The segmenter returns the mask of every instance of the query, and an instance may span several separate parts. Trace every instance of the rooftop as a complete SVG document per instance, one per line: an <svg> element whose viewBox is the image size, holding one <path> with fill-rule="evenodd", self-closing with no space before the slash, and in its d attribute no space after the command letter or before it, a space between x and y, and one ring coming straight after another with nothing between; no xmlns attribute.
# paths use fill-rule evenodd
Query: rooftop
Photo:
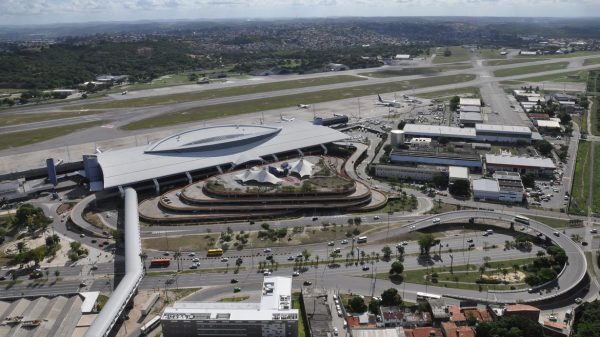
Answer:
<svg viewBox="0 0 600 337"><path fill-rule="evenodd" d="M486 154L485 158L488 165L502 165L522 167L535 167L547 169L555 169L555 165L552 160L548 158L536 157L532 157L514 156L504 155Z"/></svg>
<svg viewBox="0 0 600 337"><path fill-rule="evenodd" d="M499 192L500 188L497 180L491 179L474 179L472 183L474 192L475 191L494 192Z"/></svg>
<svg viewBox="0 0 600 337"><path fill-rule="evenodd" d="M522 126L499 125L487 124L476 124L474 129L478 132L488 132L499 133L516 134L514 133L522 134L526 134L530 135L531 131L528 127Z"/></svg>
<svg viewBox="0 0 600 337"><path fill-rule="evenodd" d="M464 179L468 180L469 178L469 170L467 167L455 166L449 166L448 169L450 179Z"/></svg>
<svg viewBox="0 0 600 337"><path fill-rule="evenodd" d="M460 112L460 119L461 121L478 122L483 122L483 117L481 113L477 112Z"/></svg>
<svg viewBox="0 0 600 337"><path fill-rule="evenodd" d="M110 188L198 170L223 165L238 165L256 160L260 161L261 157L294 150L348 139L347 135L327 127L314 125L304 121L297 120L272 126L260 125L229 125L200 128L180 133L163 139L148 146L142 146L113 151L102 152L96 156L103 175L103 189Z"/></svg>
<svg viewBox="0 0 600 337"><path fill-rule="evenodd" d="M406 124L403 130L406 134L411 135L430 136L441 137L446 136L455 137L476 138L476 133L474 128L465 128L455 127L436 125L414 124Z"/></svg>
<svg viewBox="0 0 600 337"><path fill-rule="evenodd" d="M478 98L460 98L460 103L461 107L464 106L481 106L481 100Z"/></svg>
<svg viewBox="0 0 600 337"><path fill-rule="evenodd" d="M535 123L536 123L538 127L545 128L554 128L559 129L560 127L560 123L556 121L550 120L536 120Z"/></svg>

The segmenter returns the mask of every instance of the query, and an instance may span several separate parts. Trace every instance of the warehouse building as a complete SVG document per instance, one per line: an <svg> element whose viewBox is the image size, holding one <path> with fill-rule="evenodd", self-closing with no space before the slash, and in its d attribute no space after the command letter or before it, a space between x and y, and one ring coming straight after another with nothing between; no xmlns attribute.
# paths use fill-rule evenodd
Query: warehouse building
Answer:
<svg viewBox="0 0 600 337"><path fill-rule="evenodd" d="M495 125L487 124L476 124L475 128L478 141L488 142L492 142L513 143L518 141L531 142L532 136L532 132L528 127L520 126Z"/></svg>
<svg viewBox="0 0 600 337"><path fill-rule="evenodd" d="M531 142L533 136L532 132L528 127L520 126L494 125L477 123L474 127L454 127L437 125L409 124L405 125L403 134L405 138L422 137L427 137L436 139L445 138L453 140L487 142L514 143L518 141Z"/></svg>
<svg viewBox="0 0 600 337"><path fill-rule="evenodd" d="M476 154L469 154L454 152L415 151L411 150L397 150L390 153L390 158L393 164L394 163L405 165L415 165L419 164L432 165L455 166L462 166L467 167L473 170L480 170L482 167L481 157Z"/></svg>
<svg viewBox="0 0 600 337"><path fill-rule="evenodd" d="M491 173L498 171L518 172L522 175L530 172L536 176L552 176L556 167L552 160L548 158L504 155L486 154L485 156L486 170Z"/></svg>
<svg viewBox="0 0 600 337"><path fill-rule="evenodd" d="M476 140L476 133L474 128L463 128L446 126L436 125L412 124L406 124L403 130L405 137L425 137L438 139L443 138L465 140Z"/></svg>
<svg viewBox="0 0 600 337"><path fill-rule="evenodd" d="M469 180L469 171L467 167L453 166L449 166L448 168L449 182L451 183L457 180Z"/></svg>
<svg viewBox="0 0 600 337"><path fill-rule="evenodd" d="M441 174L448 175L448 166L422 165L411 166L399 165L395 165L375 164L371 166L375 176L380 177L404 180L427 182L432 181L434 176L437 174Z"/></svg>
<svg viewBox="0 0 600 337"><path fill-rule="evenodd" d="M461 111L459 115L460 124L464 126L475 126L475 124L479 124L483 122L483 117L481 113L477 112L465 112Z"/></svg>
<svg viewBox="0 0 600 337"><path fill-rule="evenodd" d="M459 104L460 104L461 109L465 106L474 106L481 107L481 100L478 98L460 98Z"/></svg>
<svg viewBox="0 0 600 337"><path fill-rule="evenodd" d="M262 294L260 303L210 302L177 302L171 307L167 307L164 311L161 318L162 332L165 337L231 336L264 337L298 337L298 317L299 313L297 309L292 309L292 298L291 294L292 284L292 277L265 277L262 287Z"/></svg>
<svg viewBox="0 0 600 337"><path fill-rule="evenodd" d="M481 107L477 106L461 106L459 110L461 113L464 112L470 112L481 113Z"/></svg>

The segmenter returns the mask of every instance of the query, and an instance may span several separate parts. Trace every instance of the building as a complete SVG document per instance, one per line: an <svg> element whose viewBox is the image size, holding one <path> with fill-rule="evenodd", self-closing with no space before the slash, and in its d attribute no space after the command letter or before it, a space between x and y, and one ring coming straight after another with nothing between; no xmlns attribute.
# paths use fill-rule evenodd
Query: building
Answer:
<svg viewBox="0 0 600 337"><path fill-rule="evenodd" d="M473 106L467 105L465 106L461 106L459 110L461 113L466 112L481 113L481 107L479 106Z"/></svg>
<svg viewBox="0 0 600 337"><path fill-rule="evenodd" d="M524 188L519 172L512 172L498 171L493 174L493 178L498 181L499 191L499 201L519 203L523 202Z"/></svg>
<svg viewBox="0 0 600 337"><path fill-rule="evenodd" d="M331 337L332 325L332 311L329 304L328 299L329 294L325 289L312 287L302 287L302 299L304 306L305 320L308 331L305 334L314 337ZM348 326L351 327L352 323L351 317L347 317ZM355 325L359 325L357 321Z"/></svg>
<svg viewBox="0 0 600 337"><path fill-rule="evenodd" d="M461 111L459 115L459 119L461 124L465 126L473 126L477 124L483 123L483 117L481 113L477 112L465 112Z"/></svg>
<svg viewBox="0 0 600 337"><path fill-rule="evenodd" d="M453 182L457 180L463 179L464 180L469 180L469 171L467 167L453 166L449 166L448 168L449 182Z"/></svg>
<svg viewBox="0 0 600 337"><path fill-rule="evenodd" d="M537 176L552 176L556 167L552 160L548 158L504 155L486 154L485 156L486 168L488 172L502 171L517 172L522 175L524 174L531 173Z"/></svg>
<svg viewBox="0 0 600 337"><path fill-rule="evenodd" d="M536 307L530 305L522 304L509 304L504 309L503 315L509 316L511 315L516 316L520 316L525 317L533 321L538 322L540 314L540 310Z"/></svg>
<svg viewBox="0 0 600 337"><path fill-rule="evenodd" d="M397 54L395 57L396 60L407 60L411 59L411 55L407 54Z"/></svg>
<svg viewBox="0 0 600 337"><path fill-rule="evenodd" d="M404 328L417 327L428 326L432 324L432 320L430 312L415 312L405 309L398 307L380 307L382 322L385 327L406 327Z"/></svg>
<svg viewBox="0 0 600 337"><path fill-rule="evenodd" d="M453 152L416 151L412 150L395 150L390 155L390 159L393 163L419 165L417 164L452 166L461 166L468 167L474 170L479 170L482 168L481 157L477 154Z"/></svg>
<svg viewBox="0 0 600 337"><path fill-rule="evenodd" d="M448 307L448 311L450 315L450 322L452 322L459 326L467 324L466 319L464 315L461 311L459 306L455 305L451 305Z"/></svg>
<svg viewBox="0 0 600 337"><path fill-rule="evenodd" d="M540 132L543 133L555 133L560 131L561 130L561 126L559 121L548 119L550 120L535 120L534 123L537 127Z"/></svg>
<svg viewBox="0 0 600 337"><path fill-rule="evenodd" d="M429 327L417 327L419 328L409 329L404 329L405 336L408 337L443 337L443 335L441 329L437 328Z"/></svg>
<svg viewBox="0 0 600 337"><path fill-rule="evenodd" d="M414 124L406 124L403 130L406 137L425 137L437 139L442 138L466 140L475 140L477 135L474 128L465 128L436 125Z"/></svg>
<svg viewBox="0 0 600 337"><path fill-rule="evenodd" d="M474 106L481 107L481 99L477 98L462 98L461 96L459 104L462 110L463 105L464 106Z"/></svg>
<svg viewBox="0 0 600 337"><path fill-rule="evenodd" d="M257 303L199 302L177 302L171 307L166 308L161 317L163 336L168 337L196 337L237 336L260 337L298 337L298 309L292 309L292 299L291 295L292 283L291 277L265 277L262 287L261 301Z"/></svg>
<svg viewBox="0 0 600 337"><path fill-rule="evenodd" d="M352 336L355 337L405 337L404 329L400 328L387 328L383 329L371 328L359 328L355 329L352 329Z"/></svg>
<svg viewBox="0 0 600 337"><path fill-rule="evenodd" d="M528 127L520 126L495 125L487 124L481 124L477 123L474 127L454 127L438 125L412 124L406 124L403 130L405 137L411 138L416 137L427 137L437 139L444 138L452 140L460 140L478 142L490 142L513 143L520 141L530 143L532 139L532 132Z"/></svg>
<svg viewBox="0 0 600 337"><path fill-rule="evenodd" d="M483 200L481 201L490 200L499 200L499 186L497 180L493 179L475 179L472 181L472 185L473 195L475 200Z"/></svg>
<svg viewBox="0 0 600 337"><path fill-rule="evenodd" d="M477 140L485 142L492 142L513 143L518 141L531 142L532 136L532 132L528 127L520 126L497 125L485 124L476 124L475 127L477 138Z"/></svg>
<svg viewBox="0 0 600 337"><path fill-rule="evenodd" d="M84 157L85 174L90 183L90 189L94 191L127 186L142 183L152 182L158 191L161 180L181 178L191 181L191 175L199 171L211 169L223 170L277 159L277 154L296 153L302 156L302 150L325 148L324 144L345 140L349 136L327 127L314 125L304 121L295 121L271 125L228 125L204 127L178 133L147 145L105 152Z"/></svg>
<svg viewBox="0 0 600 337"><path fill-rule="evenodd" d="M466 326L458 326L452 322L443 322L441 325L441 330L445 337L475 337L475 332L473 328Z"/></svg>
<svg viewBox="0 0 600 337"><path fill-rule="evenodd" d="M371 166L375 176L380 177L397 179L402 180L420 181L427 182L432 181L434 176L437 174L441 174L448 175L448 166L418 165L414 166L396 165L374 164Z"/></svg>

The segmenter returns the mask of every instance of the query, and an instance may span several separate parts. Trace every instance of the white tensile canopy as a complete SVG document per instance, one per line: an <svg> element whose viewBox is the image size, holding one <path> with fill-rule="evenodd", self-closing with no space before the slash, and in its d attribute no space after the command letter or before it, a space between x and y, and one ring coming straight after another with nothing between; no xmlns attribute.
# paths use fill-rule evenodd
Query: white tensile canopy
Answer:
<svg viewBox="0 0 600 337"><path fill-rule="evenodd" d="M314 164L303 158L295 162L291 163L291 172L297 174L302 178L306 177L306 176L310 177L312 174L312 172Z"/></svg>
<svg viewBox="0 0 600 337"><path fill-rule="evenodd" d="M254 181L260 183L266 183L276 185L274 184L279 184L283 181L278 178L263 168L263 169L252 168L246 170L242 173L236 175L236 179L241 181L245 183L245 182Z"/></svg>

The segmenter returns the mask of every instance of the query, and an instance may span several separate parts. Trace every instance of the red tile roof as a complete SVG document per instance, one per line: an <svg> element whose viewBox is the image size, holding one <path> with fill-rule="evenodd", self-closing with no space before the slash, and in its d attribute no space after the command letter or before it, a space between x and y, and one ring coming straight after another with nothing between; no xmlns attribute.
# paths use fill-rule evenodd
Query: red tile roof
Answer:
<svg viewBox="0 0 600 337"><path fill-rule="evenodd" d="M455 323L451 322L442 322L441 324L442 332L443 330L445 336L448 337L456 337L457 335L457 326Z"/></svg>
<svg viewBox="0 0 600 337"><path fill-rule="evenodd" d="M457 330L457 337L475 337L475 332L473 328L469 327L458 327Z"/></svg>
<svg viewBox="0 0 600 337"><path fill-rule="evenodd" d="M514 304L506 306L506 311L509 312L513 312L532 311L538 312L541 310L538 308L530 305L522 304Z"/></svg>
<svg viewBox="0 0 600 337"><path fill-rule="evenodd" d="M562 323L549 321L544 321L544 326L547 326L555 329L562 330L566 328L566 325Z"/></svg>
<svg viewBox="0 0 600 337"><path fill-rule="evenodd" d="M434 336L430 333L435 333L435 337L443 337L443 335L441 329L430 327L421 327L413 329L412 330L412 337L430 337Z"/></svg>
<svg viewBox="0 0 600 337"><path fill-rule="evenodd" d="M455 305L450 305L448 308L448 310L451 316L450 315L450 320L454 322L461 322L466 321L466 319L465 315L461 312L459 307Z"/></svg>

